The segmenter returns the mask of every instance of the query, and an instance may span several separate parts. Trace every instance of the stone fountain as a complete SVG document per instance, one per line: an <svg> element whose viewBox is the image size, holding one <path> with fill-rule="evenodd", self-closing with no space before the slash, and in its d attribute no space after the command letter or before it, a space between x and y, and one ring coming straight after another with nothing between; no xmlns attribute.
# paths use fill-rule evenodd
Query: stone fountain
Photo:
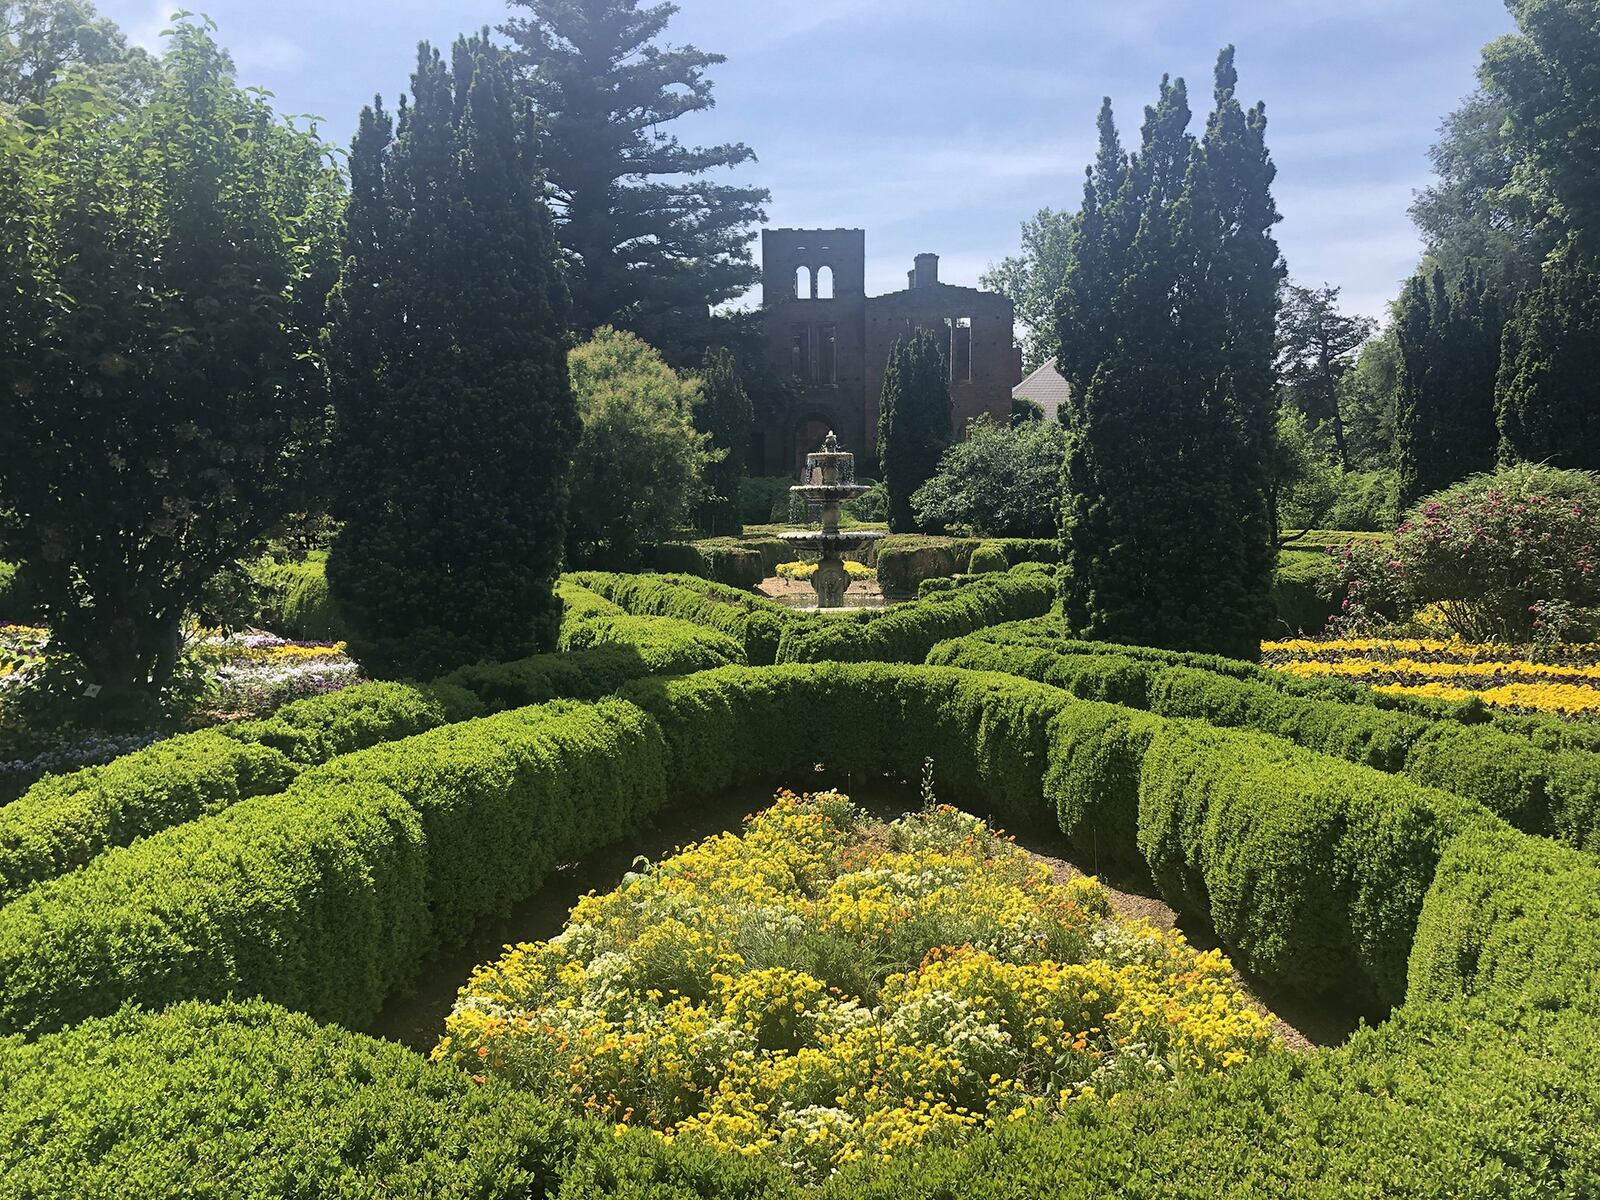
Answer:
<svg viewBox="0 0 1600 1200"><path fill-rule="evenodd" d="M817 552L820 556L817 570L812 577L812 585L817 595L819 609L842 608L850 579L843 562L843 552L881 539L886 535L877 531L840 531L841 504L871 490L854 482L854 455L840 450L836 434L829 432L820 451L808 454L804 483L791 488L791 493L812 505L820 506L820 530L780 534L781 538L797 549Z"/></svg>

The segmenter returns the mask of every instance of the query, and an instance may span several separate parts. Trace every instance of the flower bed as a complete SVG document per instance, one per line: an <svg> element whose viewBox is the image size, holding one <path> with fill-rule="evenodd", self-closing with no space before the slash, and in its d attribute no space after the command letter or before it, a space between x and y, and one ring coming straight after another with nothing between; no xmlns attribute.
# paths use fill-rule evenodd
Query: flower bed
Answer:
<svg viewBox="0 0 1600 1200"><path fill-rule="evenodd" d="M963 1141L971 1132L1152 1084L1237 1067L1275 1048L1269 1018L1248 1006L1220 952L1196 953L1177 935L1113 917L1101 885L1082 876L1058 887L1047 868L973 818L944 806L885 825L870 822L841 795L780 796L772 809L749 820L745 834L714 837L579 903L559 938L514 948L499 962L479 970L463 992L434 1058L461 1062L608 1121L648 1126L660 1136L745 1155L773 1156L813 1181L861 1159L887 1161L904 1149Z"/></svg>
<svg viewBox="0 0 1600 1200"><path fill-rule="evenodd" d="M1363 638L1272 642L1263 645L1263 664L1296 677L1308 679L1339 679L1368 685L1383 693L1451 700L1477 699L1502 709L1600 719L1600 644L1564 645L1534 657L1524 648L1457 641Z"/></svg>
<svg viewBox="0 0 1600 1200"><path fill-rule="evenodd" d="M818 568L818 562L791 561L778 564L774 573L780 579L804 581L809 580L814 576ZM875 572L870 568L853 560L845 559L843 563L847 574L851 580L863 580L875 577Z"/></svg>

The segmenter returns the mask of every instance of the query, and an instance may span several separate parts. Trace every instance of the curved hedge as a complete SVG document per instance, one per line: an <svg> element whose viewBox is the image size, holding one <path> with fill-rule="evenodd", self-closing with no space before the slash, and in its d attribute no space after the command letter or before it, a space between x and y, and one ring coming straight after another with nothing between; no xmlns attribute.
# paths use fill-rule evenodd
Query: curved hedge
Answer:
<svg viewBox="0 0 1600 1200"><path fill-rule="evenodd" d="M850 616L817 617L790 625L783 634L776 656L778 662L865 661L921 662L937 643L990 625L1036 616L1048 611L1055 598L1054 574L1038 567L1024 567L1001 576L978 576L910 602L885 609L863 610Z"/></svg>
<svg viewBox="0 0 1600 1200"><path fill-rule="evenodd" d="M563 578L567 581L594 592L633 615L671 617L723 633L741 642L749 665L769 665L775 661L781 636L789 625L803 620L800 614L774 602L734 588L693 577L677 575L655 576L579 571Z"/></svg>
<svg viewBox="0 0 1600 1200"><path fill-rule="evenodd" d="M624 700L546 706L447 727L308 771L282 796L256 798L102 858L0 910L0 1027L37 1033L123 1003L256 991L324 1016L358 1021L452 933L523 895L551 865L633 825L654 805L726 784L749 783L825 756L839 769L914 772L931 753L942 796L978 801L1015 823L1050 816L1134 846L1166 893L1210 920L1238 960L1275 985L1406 1004L1337 1052L1269 1056L1234 1072L1106 1105L1079 1104L1051 1125L1021 1119L967 1146L844 1171L823 1195L912 1199L1089 1195L1206 1198L1222 1195L1587 1197L1600 1170L1600 874L1593 857L1514 831L1474 803L1280 741L1073 698L1056 688L1003 675L877 663L718 670L632 684ZM0 1054L0 1142L38 1178L45 1164L165 1164L175 1193L200 1170L152 1138L193 1147L172 1111L216 1145L222 1172L269 1180L279 1132L299 1129L313 1080L264 1042L257 1048L193 1005L168 1018L121 1017ZM506 1142L505 1179L443 1176L438 1193L507 1200L544 1187L565 1197L774 1197L789 1194L771 1171L687 1148L523 1125L494 1087L463 1103L465 1119L387 1098L384 1080L449 1089L351 1038L317 1057L323 1077L368 1100L360 1126L328 1095L330 1138L347 1129L354 1146L308 1131L303 1195L359 1194L370 1146L410 1146L389 1121L437 1120L443 1173L480 1162L479 1122ZM296 1018L274 1018L291 1042L319 1036ZM561 1178L527 1183L527 1163L557 1163ZM219 1067L175 1048L217 1043ZM411 1157L379 1151L409 1188ZM85 1069L52 1103L48 1080Z"/></svg>
<svg viewBox="0 0 1600 1200"><path fill-rule="evenodd" d="M1082 697L1107 700L1171 717L1195 718L1217 726L1247 728L1281 737L1306 748L1392 773L1404 774L1419 783L1475 799L1522 830L1551 836L1578 848L1600 851L1600 754L1582 749L1550 750L1491 725L1467 725L1284 690L1249 673L1223 674L1130 655L1078 652L1083 647L1015 645L991 642L981 636L939 644L928 656L928 664L1004 672L1049 683ZM1095 645L1097 651L1112 651L1116 647Z"/></svg>
<svg viewBox="0 0 1600 1200"><path fill-rule="evenodd" d="M594 701L642 675L691 672L743 662L742 650L734 640L676 620L628 617L618 608L615 615L568 623L563 637L576 648L570 653L540 655L510 663L464 668L433 684L369 683L287 704L270 717L168 738L108 764L42 780L0 811L0 904L36 884L82 867L106 850L228 807L245 798L279 792L302 770L364 749L494 712L567 697Z"/></svg>

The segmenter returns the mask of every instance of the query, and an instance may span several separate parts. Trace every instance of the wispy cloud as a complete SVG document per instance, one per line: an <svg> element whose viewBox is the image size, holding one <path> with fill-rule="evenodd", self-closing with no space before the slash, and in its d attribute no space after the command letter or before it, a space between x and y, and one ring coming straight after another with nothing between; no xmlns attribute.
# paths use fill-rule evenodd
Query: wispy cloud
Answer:
<svg viewBox="0 0 1600 1200"><path fill-rule="evenodd" d="M234 52L234 58L239 68L246 71L261 70L272 72L289 72L297 70L309 62L310 56L304 47L294 40L278 34L267 34L240 46Z"/></svg>

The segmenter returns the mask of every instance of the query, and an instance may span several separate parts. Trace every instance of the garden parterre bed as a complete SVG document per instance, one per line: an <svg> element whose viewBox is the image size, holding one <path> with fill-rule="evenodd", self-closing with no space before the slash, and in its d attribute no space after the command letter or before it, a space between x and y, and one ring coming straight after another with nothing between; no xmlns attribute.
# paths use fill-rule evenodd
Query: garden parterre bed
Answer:
<svg viewBox="0 0 1600 1200"><path fill-rule="evenodd" d="M298 1161L306 1194L369 1193L381 1177L395 1194L522 1195L534 1175L569 1196L785 1196L796 1186L776 1165L613 1133L445 1067L375 1067L394 1051L256 1006L104 1018L120 1005L259 994L325 1019L359 1023L405 986L427 954L535 888L554 865L635 827L652 810L825 756L838 767L915 774L930 753L951 799L975 798L1007 825L1057 825L1082 849L1135 856L1178 908L1209 923L1241 966L1282 987L1399 1009L1345 1048L1284 1064L1269 1056L1216 1080L1178 1081L1110 1107L1075 1105L1049 1121L1025 1115L961 1148L919 1150L886 1170L848 1166L824 1188L835 1196L1144 1195L1293 1194L1588 1196L1600 1167L1597 1004L1600 981L1600 872L1592 857L1512 829L1478 804L1256 733L1215 729L1097 702L1009 676L917 667L821 664L719 672L631 685L624 700L536 707L435 730L302 773L283 795L252 798L100 858L0 909L0 1024L34 1040L0 1054L0 1166L39 1195L116 1194L105 1162L163 1162L162 1195L183 1194L225 1160L241 1195L270 1195L268 1162ZM310 1125L361 1130L351 1153L305 1157L295 1146L328 1144ZM165 1145L159 1130L213 1129L198 1160ZM419 1108L381 1099L395 1078L415 1079ZM66 1092L77 1098L70 1123L39 1119ZM304 1081L263 1095L262 1070ZM510 1132L485 1140L480 1120Z"/></svg>

